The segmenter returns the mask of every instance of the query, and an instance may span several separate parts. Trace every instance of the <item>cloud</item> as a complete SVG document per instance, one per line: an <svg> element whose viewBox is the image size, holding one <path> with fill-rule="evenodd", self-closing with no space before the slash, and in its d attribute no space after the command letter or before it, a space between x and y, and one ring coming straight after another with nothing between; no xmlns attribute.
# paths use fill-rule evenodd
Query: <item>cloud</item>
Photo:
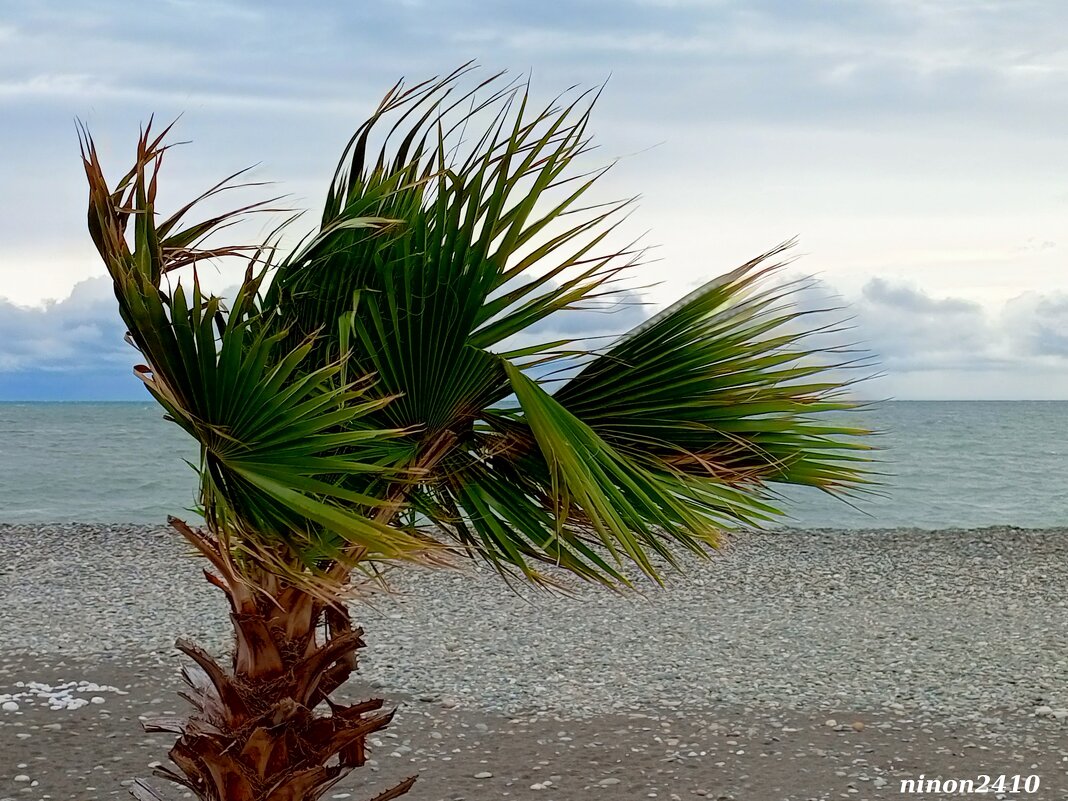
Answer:
<svg viewBox="0 0 1068 801"><path fill-rule="evenodd" d="M970 300L951 296L937 297L912 284L886 279L873 279L864 285L858 297L847 300L846 314L852 315L855 339L873 353L884 376L859 390L863 395L910 399L1068 399L1068 293L1026 292L992 308ZM832 287L818 283L815 291L824 296L834 295Z"/></svg>
<svg viewBox="0 0 1068 801"><path fill-rule="evenodd" d="M1063 292L1046 295L1033 292L1028 292L1009 301L1005 306L1003 317L1005 327L1018 349L1029 356L1064 361L1068 373L1068 294Z"/></svg>
<svg viewBox="0 0 1068 801"><path fill-rule="evenodd" d="M634 159L627 168L648 171L623 189L666 198L663 218L677 218L694 204L678 195L688 176L702 175L699 212L710 215L713 203L730 204L750 227L772 220L785 235L797 231L793 212L757 213L748 206L793 197L875 207L903 177L911 185L910 167L932 181L931 193L912 200L916 217L945 204L936 173L974 187L977 173L1005 182L1003 196L1036 197L1028 177L1057 175L1068 116L1051 98L1068 93L1068 55L1059 41L1068 16L1065 4L1026 1L969 3L898 0L829 4L812 0L756 0L744 3L703 0L576 0L563 15L555 5L449 0L433 3L321 3L310 9L280 2L175 0L138 6L137 11L0 0L0 114L15 124L0 126L0 151L20 154L0 166L0 185L17 188L20 199L0 221L0 286L12 285L14 250L31 248L45 236L70 248L83 237L82 185L71 119L88 118L108 165L128 150L135 126L154 111L162 121L187 113L176 135L195 139L194 167L168 174L168 189L200 186L200 167L211 178L259 161L289 189L325 183L347 134L400 74L416 80L477 57L487 68L531 69L538 100L569 84L594 85L613 75L593 123L606 159L669 141L668 156ZM54 270L84 277L72 265L56 264ZM995 129L1007 138L985 149Z"/></svg>
<svg viewBox="0 0 1068 801"><path fill-rule="evenodd" d="M826 281L813 281L795 297L800 307L809 310L840 308L833 316L853 319L850 333L833 335L838 343L857 342L876 356L883 378L861 385L858 393L866 397L929 398L1068 398L1068 292L1023 293L992 310L966 298L935 296L912 284L886 279L872 279L853 297L843 297ZM138 355L123 339L125 329L119 317L108 277L81 281L68 298L31 309L0 301L0 400L65 399L146 399L145 392L130 370ZM654 311L635 290L627 290L615 299L587 309L553 314L506 346L515 347L562 338L589 338L620 333L634 327Z"/></svg>
<svg viewBox="0 0 1068 801"><path fill-rule="evenodd" d="M935 298L913 285L874 278L864 286L860 297L854 306L858 328L869 340L888 370L907 372L943 369L980 370L992 368L1037 369L1056 367L1068 374L1068 293L1058 292L1047 293L1027 292L1010 299L999 308L990 311L974 301L951 297Z"/></svg>
<svg viewBox="0 0 1068 801"><path fill-rule="evenodd" d="M95 278L78 283L68 298L38 307L24 307L0 300L0 400L107 399L145 399L144 389L132 373L137 354L124 340L125 328L120 319L109 278Z"/></svg>
<svg viewBox="0 0 1068 801"><path fill-rule="evenodd" d="M122 341L125 329L119 318L109 278L96 278L77 283L68 299L46 303L43 307L24 307L0 300L0 370L8 372L32 369L77 370L89 362L110 364L131 361L129 347Z"/></svg>
<svg viewBox="0 0 1068 801"><path fill-rule="evenodd" d="M557 312L540 321L525 332L527 336L541 340L563 337L584 338L623 333L637 325L649 316L650 310L640 294L631 290L621 290L616 296L583 301L580 308Z"/></svg>
<svg viewBox="0 0 1068 801"><path fill-rule="evenodd" d="M80 281L67 298L34 307L22 306L0 299L0 400L144 400L148 398L140 381L132 374L132 366L140 361L139 355L124 339L126 329L119 315L109 276ZM588 301L579 309L553 314L531 327L521 337L522 345L568 338L581 339L621 333L642 321L649 314L638 293L626 289L615 297ZM224 298L234 297L235 286L220 291ZM546 289L556 286L551 281ZM520 339L510 344L517 347Z"/></svg>
<svg viewBox="0 0 1068 801"><path fill-rule="evenodd" d="M887 372L944 369L976 369L997 360L991 352L997 338L992 324L980 304L957 298L933 298L916 287L883 279L873 279L864 286L855 307L858 329L871 344Z"/></svg>

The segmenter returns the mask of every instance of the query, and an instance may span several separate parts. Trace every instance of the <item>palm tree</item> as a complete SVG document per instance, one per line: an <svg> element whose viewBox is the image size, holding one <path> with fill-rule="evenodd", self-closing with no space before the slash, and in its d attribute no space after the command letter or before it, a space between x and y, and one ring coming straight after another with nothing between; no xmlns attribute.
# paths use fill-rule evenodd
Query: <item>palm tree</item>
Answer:
<svg viewBox="0 0 1068 801"><path fill-rule="evenodd" d="M849 350L820 347L791 301L793 286L774 281L782 246L710 282L609 344L537 337L538 324L555 314L611 301L641 250L607 246L630 201L594 205L583 200L602 172L578 173L575 161L590 148L586 125L596 94L584 93L533 111L526 87L495 75L464 91L469 68L408 88L398 83L351 139L331 184L319 229L281 256L282 227L261 246L209 244L208 237L247 214L269 210L271 200L188 224L185 217L200 203L238 185L233 175L164 220L156 211L157 178L167 148L165 135L143 130L133 169L109 187L91 137L82 130L91 235L111 276L122 318L144 361L135 371L167 416L199 442L199 510L203 523L169 522L210 564L204 575L229 601L235 638L232 658L225 664L183 639L189 719L150 721L147 728L179 734L162 775L210 801L301 801L318 798L366 759L366 737L391 723L380 699L345 705L332 696L356 668L362 632L350 619L349 596L398 565L447 566L468 558L490 564L504 577L550 587L564 574L623 589L643 575L656 581L686 553L706 556L723 530L773 519L777 482L845 493L867 482L861 430L842 424L846 382L828 366L854 363ZM224 257L241 258L245 277L230 303L202 292L196 265ZM415 777L375 796L384 801L406 794ZM162 797L139 781L134 794L144 801Z"/></svg>

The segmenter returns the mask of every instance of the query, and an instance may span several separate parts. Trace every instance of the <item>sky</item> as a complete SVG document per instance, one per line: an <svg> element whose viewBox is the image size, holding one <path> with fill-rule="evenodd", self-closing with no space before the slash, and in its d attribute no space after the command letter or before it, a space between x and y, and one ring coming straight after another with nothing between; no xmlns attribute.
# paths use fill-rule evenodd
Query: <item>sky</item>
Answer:
<svg viewBox="0 0 1068 801"><path fill-rule="evenodd" d="M85 230L85 191L74 120L85 120L113 174L128 166L140 122L180 117L175 134L190 142L167 165L163 198L187 199L228 173L255 163L254 178L277 182L296 207L317 211L342 146L389 86L402 76L417 82L475 58L485 72L531 73L533 94L547 99L571 85L606 86L591 123L604 162L619 160L601 187L607 198L642 195L628 225L655 245L656 262L644 268L641 319L699 284L794 236L800 238L790 275L809 275L848 308L853 338L876 354L882 375L857 390L871 397L909 399L1068 399L1068 45L1068 5L1057 0L546 0L538 3L399 0L373 3L188 0L18 3L0 2L0 400L148 399L136 378L108 281ZM600 334L624 318L587 314L570 324ZM220 274L219 289L236 281Z"/></svg>

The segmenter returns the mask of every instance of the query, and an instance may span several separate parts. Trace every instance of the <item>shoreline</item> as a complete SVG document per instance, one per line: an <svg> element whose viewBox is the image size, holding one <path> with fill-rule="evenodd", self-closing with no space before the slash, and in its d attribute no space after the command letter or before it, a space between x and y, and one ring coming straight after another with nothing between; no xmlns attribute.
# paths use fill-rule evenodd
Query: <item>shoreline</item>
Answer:
<svg viewBox="0 0 1068 801"><path fill-rule="evenodd" d="M531 591L515 595L490 570L397 571L394 594L376 597L371 608L357 606L357 618L367 631L363 675L390 688L457 697L495 711L508 712L547 703L585 714L611 712L672 697L686 704L769 703L791 708L852 706L874 708L893 701L914 709L968 717L985 708L1038 706L1040 697L1056 708L1068 706L1068 603L1068 530L990 528L922 533L911 530L844 532L840 530L781 531L738 536L706 562L692 561L661 590L647 584L641 594L617 595L593 586L572 584L576 597ZM0 653L120 653L169 660L175 636L188 636L218 654L228 646L230 631L223 602L199 573L204 564L189 556L176 536L161 527L64 525L0 526L0 545L10 556L0 570ZM463 678L473 665L493 670L493 681L477 686Z"/></svg>
<svg viewBox="0 0 1068 801"><path fill-rule="evenodd" d="M555 801L649 797L765 799L895 798L900 777L1040 772L1044 798L1068 791L1068 529L991 528L962 530L791 530L742 535L706 563L693 562L664 589L623 597L589 586L577 597L511 593L487 570L397 573L397 592L357 611L367 636L356 693L382 693L402 704L397 722L378 750L382 777L417 768L425 775L412 800L531 798ZM14 753L40 786L14 784L0 759L0 798L122 798L120 779L146 775L148 762L165 759L165 742L139 732L137 714L183 708L173 694L180 662L172 647L176 635L188 636L216 652L225 651L229 635L223 600L200 576L201 560L187 558L177 536L158 526L0 525L0 694L11 694L18 681L85 680L127 689L129 697L100 692L105 702L63 712L36 706L0 714L0 753ZM33 771L34 759L63 766L71 748L70 771ZM108 785L84 783L117 760ZM494 773L479 785L474 773ZM61 721L63 734L44 726ZM353 800L374 794L355 789ZM348 784L360 788L359 770Z"/></svg>

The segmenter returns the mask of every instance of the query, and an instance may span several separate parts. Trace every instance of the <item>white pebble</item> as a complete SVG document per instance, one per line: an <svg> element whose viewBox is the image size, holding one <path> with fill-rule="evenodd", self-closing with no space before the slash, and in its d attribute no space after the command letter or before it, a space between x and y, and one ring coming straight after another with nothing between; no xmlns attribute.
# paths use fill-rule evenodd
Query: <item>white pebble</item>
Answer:
<svg viewBox="0 0 1068 801"><path fill-rule="evenodd" d="M14 712L19 710L19 704L13 701L7 701L2 704L3 711L10 712Z"/></svg>

